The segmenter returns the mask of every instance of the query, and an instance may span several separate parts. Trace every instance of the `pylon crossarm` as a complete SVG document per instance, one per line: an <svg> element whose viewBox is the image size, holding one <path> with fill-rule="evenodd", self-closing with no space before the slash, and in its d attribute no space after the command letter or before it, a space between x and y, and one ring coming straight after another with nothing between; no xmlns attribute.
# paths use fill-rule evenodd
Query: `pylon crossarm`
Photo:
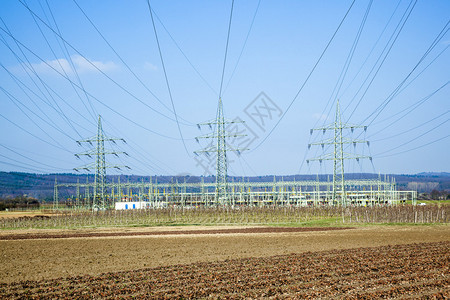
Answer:
<svg viewBox="0 0 450 300"><path fill-rule="evenodd" d="M328 130L335 130L336 126L336 125L334 122L330 124L323 127L316 128L310 129L310 134L311 134L315 131L322 131L326 132ZM358 128L362 128L365 130L367 130L367 126L363 125L341 124L343 125L339 126L340 129L349 129L353 131L353 130Z"/></svg>
<svg viewBox="0 0 450 300"><path fill-rule="evenodd" d="M205 135L201 136L198 136L197 139L216 139L219 137L216 135ZM240 137L244 137L247 135L241 134L227 134L225 135L222 136L226 138Z"/></svg>
<svg viewBox="0 0 450 300"><path fill-rule="evenodd" d="M121 165L114 165L108 164L104 167L106 168L115 169L121 170L122 168L131 169L129 166Z"/></svg>
<svg viewBox="0 0 450 300"><path fill-rule="evenodd" d="M97 154L96 150L89 150L91 151L82 152L84 153L78 153L74 155L76 156L95 156ZM107 154L117 155L116 156L119 154L124 154L128 156L129 155L125 152L121 151L108 151L106 152L102 152L106 155Z"/></svg>
<svg viewBox="0 0 450 300"><path fill-rule="evenodd" d="M335 159L333 155L331 154L326 154L321 156L308 159L305 161L308 163L311 161L317 161L322 162L324 160L333 160Z"/></svg>
<svg viewBox="0 0 450 300"><path fill-rule="evenodd" d="M361 155L363 156L357 155L356 155L348 153L343 153L343 158L349 160L353 159L357 160L362 159L367 159L372 160L372 157L371 156L367 156Z"/></svg>
<svg viewBox="0 0 450 300"><path fill-rule="evenodd" d="M308 148L309 148L314 145L320 145L322 146L326 145L343 144L355 144L368 143L368 141L362 140L356 140L345 138L341 139L343 140L338 142L333 138L328 139L317 142L310 143L308 144Z"/></svg>
<svg viewBox="0 0 450 300"><path fill-rule="evenodd" d="M220 124L230 124L241 123L245 123L245 121L241 120L225 120L222 122L218 122L215 120L211 121L202 123L198 123L197 126L198 127L204 126L208 126Z"/></svg>
<svg viewBox="0 0 450 300"><path fill-rule="evenodd" d="M340 160L340 158L336 158L333 154L327 154L325 155L313 158L307 159L307 163L309 163L311 161L318 161L329 160L333 161L336 160ZM343 159L347 159L345 160L352 159L357 159L355 160L364 159L372 159L372 157L370 156L360 156L354 155L350 153L343 153Z"/></svg>
<svg viewBox="0 0 450 300"><path fill-rule="evenodd" d="M239 152L250 150L247 148L234 148L228 145L227 150L227 151L231 151L241 153Z"/></svg>
<svg viewBox="0 0 450 300"><path fill-rule="evenodd" d="M206 149L194 151L194 155L195 154L199 155L197 154L210 153L216 153L218 152L217 148L213 147L208 147L210 148L204 148ZM239 152L250 150L247 148L234 148L228 145L226 149L226 151L230 151Z"/></svg>
<svg viewBox="0 0 450 300"><path fill-rule="evenodd" d="M89 164L75 168L72 169L78 172L81 170L84 170L89 171L91 169L95 169L96 165L94 163L90 163L92 164Z"/></svg>

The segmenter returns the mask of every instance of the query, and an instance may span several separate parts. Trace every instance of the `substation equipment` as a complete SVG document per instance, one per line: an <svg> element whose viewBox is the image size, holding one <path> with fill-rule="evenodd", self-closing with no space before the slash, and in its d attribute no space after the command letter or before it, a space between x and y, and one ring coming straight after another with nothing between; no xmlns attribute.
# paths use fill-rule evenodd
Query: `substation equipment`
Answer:
<svg viewBox="0 0 450 300"><path fill-rule="evenodd" d="M89 151L75 155L78 157L82 155L96 158L96 162L74 170L96 170L94 182L60 183L55 179L54 192L54 209L58 208L60 188L76 188L76 197L72 206L81 209L103 210L107 209L160 208L174 206L192 207L205 206L269 206L273 205L286 206L353 206L394 205L411 201L415 205L417 198L417 191L398 191L395 179L380 175L374 179L345 179L344 168L344 160L373 159L369 156L357 155L345 152L347 146L369 143L364 140L350 138L346 131L367 130L366 126L344 124L341 120L339 101L337 101L334 123L310 130L312 135L314 131L334 133L331 138L308 144L308 148L317 146L334 150L320 156L307 159L307 163L329 161L333 162L333 172L332 179L320 180L318 175L316 180L296 181L273 180L273 182L251 182L245 178L228 177L227 168L227 151L240 152L248 149L235 149L226 144L226 139L238 135L230 135L226 130L226 124L235 122L224 120L222 100L219 98L216 120L200 124L216 128L212 134L197 137L216 140L216 146L196 151L196 155L213 153L217 155L215 182L205 182L202 176L200 182L188 182L179 178L167 183L159 183L151 178L146 182L120 182L120 177L114 182L106 182L106 168L120 169L128 166L108 165L105 161L105 155L118 155L127 153L105 150L104 141L115 141L124 139L110 138L104 135L101 123L101 117L98 118L97 136L77 143L96 143L96 147Z"/></svg>

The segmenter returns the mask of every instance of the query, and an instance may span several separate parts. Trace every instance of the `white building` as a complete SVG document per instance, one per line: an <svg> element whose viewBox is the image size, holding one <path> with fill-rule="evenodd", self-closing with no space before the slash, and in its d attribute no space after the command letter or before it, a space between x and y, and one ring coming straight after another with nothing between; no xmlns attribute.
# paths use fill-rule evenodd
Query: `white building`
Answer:
<svg viewBox="0 0 450 300"><path fill-rule="evenodd" d="M141 209L150 208L150 203L148 202L141 202L137 201L139 202L116 202L115 205L115 210L119 210L136 209Z"/></svg>

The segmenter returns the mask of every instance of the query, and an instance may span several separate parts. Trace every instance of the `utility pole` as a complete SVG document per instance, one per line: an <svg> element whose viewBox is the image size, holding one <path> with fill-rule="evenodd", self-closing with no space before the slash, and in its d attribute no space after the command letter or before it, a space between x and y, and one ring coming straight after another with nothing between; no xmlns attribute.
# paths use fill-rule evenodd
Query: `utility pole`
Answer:
<svg viewBox="0 0 450 300"><path fill-rule="evenodd" d="M215 132L210 134L197 137L196 140L203 139L216 139L216 147L212 146L199 151L193 152L197 155L202 154L209 156L211 152L216 154L216 176L215 199L215 204L224 205L229 205L228 192L228 172L227 151L233 151L239 154L243 151L248 149L240 149L234 148L227 144L225 139L230 138L243 137L247 135L233 134L228 134L226 130L226 124L243 123L242 121L229 121L224 118L222 99L219 97L216 119L212 121L198 124L199 128L206 125L211 129L215 126Z"/></svg>
<svg viewBox="0 0 450 300"><path fill-rule="evenodd" d="M333 204L339 204L343 206L348 206L345 188L344 167L344 160L355 159L359 162L359 160L367 158L372 160L372 157L355 155L353 154L344 152L344 145L351 144L356 148L356 144L367 143L368 146L370 142L363 140L359 140L343 137L343 130L350 129L352 133L355 129L362 128L365 132L368 126L343 124L341 118L339 99L336 105L335 121L327 126L311 129L310 134L312 135L314 131L322 131L324 135L328 131L334 133L334 137L316 142L308 144L308 149L313 145L320 145L324 149L325 145L334 145L334 153L327 153L315 158L308 159L307 161L308 165L310 161L318 161L321 163L325 160L333 160L333 187L332 200Z"/></svg>
<svg viewBox="0 0 450 300"><path fill-rule="evenodd" d="M92 163L78 168L74 168L75 171L82 169L89 171L94 168L96 171L94 181L94 195L92 203L92 210L106 210L110 205L107 200L106 187L106 168L115 168L120 170L123 167L131 169L127 166L114 165L106 164L105 155L111 154L117 156L121 154L129 155L125 152L111 151L106 151L104 145L105 141L110 141L114 143L118 140L126 143L124 139L120 138L110 138L105 136L102 128L101 117L99 114L98 121L97 135L91 138L85 140L77 141L78 144L85 143L89 143L92 147L94 142L96 143L96 147L85 152L74 155L78 158L81 156L88 156L89 158L96 157L96 164Z"/></svg>

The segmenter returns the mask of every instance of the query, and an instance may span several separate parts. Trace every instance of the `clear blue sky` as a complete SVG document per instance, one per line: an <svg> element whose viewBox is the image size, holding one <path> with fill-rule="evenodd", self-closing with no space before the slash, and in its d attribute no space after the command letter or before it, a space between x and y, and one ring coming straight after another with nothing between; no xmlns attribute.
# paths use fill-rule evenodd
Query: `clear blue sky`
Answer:
<svg viewBox="0 0 450 300"><path fill-rule="evenodd" d="M333 147L307 146L332 137L332 132L310 134L310 129L325 126L334 121L336 99L340 101L343 123L368 126L366 130L343 130L347 140L370 141L369 145L361 143L344 148L349 155L371 156L374 160L345 161L346 172L412 173L428 171L450 171L450 112L450 50L450 1L417 1L356 0L349 11L352 1L303 1L235 0L222 92L225 116L230 120L238 118L246 122L233 129L245 130L246 138L229 141L232 147L241 146L250 148L239 156L230 151L229 175L244 175L332 173L332 164L305 161L334 151ZM196 141L194 137L210 133L208 127L197 128L196 124L215 118L224 59L231 5L231 1L150 1L173 100L185 146L181 139L167 88L147 1L4 0L0 4L0 170L45 173L72 172L72 168L94 162L87 157L78 160L73 154L89 151L89 143L79 146L76 142L96 135L98 113L102 116L104 133L109 136L124 138L128 143L106 144L107 148L126 152L131 156L107 157L109 163L131 166L131 171L108 170L108 174L170 175L187 173L198 175L214 173L214 157L194 156L194 151L207 146L207 140ZM342 24L330 44L326 47L342 20Z"/></svg>

